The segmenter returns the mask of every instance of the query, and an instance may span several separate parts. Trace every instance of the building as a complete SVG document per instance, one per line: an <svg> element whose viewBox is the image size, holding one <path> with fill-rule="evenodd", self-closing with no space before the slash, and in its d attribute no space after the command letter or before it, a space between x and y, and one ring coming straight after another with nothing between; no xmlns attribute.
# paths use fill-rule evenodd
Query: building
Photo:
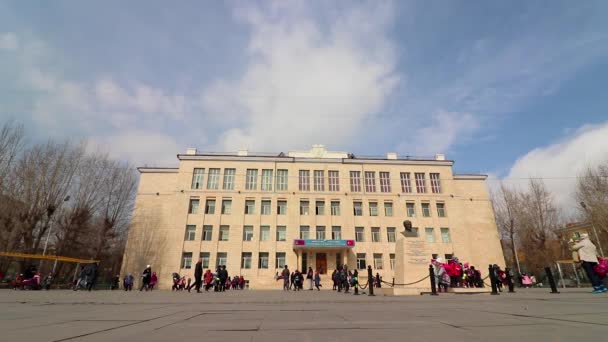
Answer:
<svg viewBox="0 0 608 342"><path fill-rule="evenodd" d="M325 286L330 284L330 274L338 265L345 264L351 269L365 269L369 265L387 281L394 277L395 242L402 237L403 221L410 220L418 234L417 238L430 246L431 254L422 256L425 263L435 255L449 259L454 255L483 269L490 263L505 264L484 175L455 175L452 171L453 162L439 154L432 158L401 158L390 152L384 157L360 157L344 152L327 151L322 145L315 145L311 150L272 154L249 153L243 150L233 154L199 153L193 148L178 156L179 168L142 167L133 224L130 230L122 273L141 271L147 263L158 273L160 288L170 288L172 272L192 278L195 262L202 257L204 269L213 269L218 265L226 265L230 275L243 275L252 288L281 288L273 277L287 264L290 270L320 269Z"/></svg>

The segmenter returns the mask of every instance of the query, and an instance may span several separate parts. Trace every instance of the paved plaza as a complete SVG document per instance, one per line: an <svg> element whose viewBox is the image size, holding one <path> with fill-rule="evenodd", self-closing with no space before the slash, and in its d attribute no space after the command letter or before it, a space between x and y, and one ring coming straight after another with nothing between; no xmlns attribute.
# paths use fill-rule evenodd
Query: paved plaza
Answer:
<svg viewBox="0 0 608 342"><path fill-rule="evenodd" d="M448 341L603 341L608 335L608 294L595 295L588 293L588 289L576 289L564 291L560 294L550 294L547 289L518 290L517 294L488 295L444 294L440 296L375 297L346 295L327 290L295 292L271 291L235 291L223 293L173 293L165 291L144 292L104 291L85 292L0 290L0 341L7 341L228 341Z"/></svg>

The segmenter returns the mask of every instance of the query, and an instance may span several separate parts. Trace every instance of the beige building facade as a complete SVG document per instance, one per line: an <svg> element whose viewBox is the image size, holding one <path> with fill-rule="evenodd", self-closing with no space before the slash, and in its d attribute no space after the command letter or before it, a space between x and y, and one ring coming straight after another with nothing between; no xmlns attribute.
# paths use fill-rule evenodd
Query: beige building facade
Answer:
<svg viewBox="0 0 608 342"><path fill-rule="evenodd" d="M243 275L251 288L281 288L282 284L274 279L286 264L291 271L312 268L320 271L323 284L331 287L331 272L339 265L347 265L349 269L365 269L369 265L387 281L391 282L395 272L395 244L402 236L403 220L410 220L418 233L417 239L425 246L423 255L417 255L418 262L428 262L434 255L448 259L454 256L483 270L492 263L505 264L484 175L455 175L452 170L453 162L440 155L427 159L401 158L392 152L381 158L358 157L349 153L328 151L321 145L315 145L311 150L274 154L255 154L245 151L230 154L198 153L194 148L178 156L179 168L138 168L141 174L133 222L129 235L123 265L123 273L139 274L148 263L159 276L159 288L171 288L171 273L193 277L195 263L202 257L204 269L214 270L217 265L226 265L229 275Z"/></svg>

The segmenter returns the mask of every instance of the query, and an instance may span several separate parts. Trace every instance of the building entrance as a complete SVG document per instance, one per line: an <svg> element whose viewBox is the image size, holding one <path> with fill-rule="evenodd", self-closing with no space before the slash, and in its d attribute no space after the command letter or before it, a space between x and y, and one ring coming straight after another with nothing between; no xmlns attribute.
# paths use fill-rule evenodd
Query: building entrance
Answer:
<svg viewBox="0 0 608 342"><path fill-rule="evenodd" d="M316 256L316 270L318 270L320 274L326 274L327 272L327 257L326 253L317 253Z"/></svg>

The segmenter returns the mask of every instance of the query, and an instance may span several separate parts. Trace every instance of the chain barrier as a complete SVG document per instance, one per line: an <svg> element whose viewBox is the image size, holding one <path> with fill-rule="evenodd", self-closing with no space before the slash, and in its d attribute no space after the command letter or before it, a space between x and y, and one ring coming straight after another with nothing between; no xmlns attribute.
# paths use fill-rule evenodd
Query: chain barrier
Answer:
<svg viewBox="0 0 608 342"><path fill-rule="evenodd" d="M367 288L369 284L369 282L367 282L366 281L365 286L361 286L359 283L357 284L361 290L365 290Z"/></svg>
<svg viewBox="0 0 608 342"><path fill-rule="evenodd" d="M429 278L430 275L428 275L423 278L417 281L410 283L403 284L399 284L395 283L395 284L388 282L387 282L383 280L381 282L391 286L391 287L396 286L407 286L416 284L421 282Z"/></svg>

